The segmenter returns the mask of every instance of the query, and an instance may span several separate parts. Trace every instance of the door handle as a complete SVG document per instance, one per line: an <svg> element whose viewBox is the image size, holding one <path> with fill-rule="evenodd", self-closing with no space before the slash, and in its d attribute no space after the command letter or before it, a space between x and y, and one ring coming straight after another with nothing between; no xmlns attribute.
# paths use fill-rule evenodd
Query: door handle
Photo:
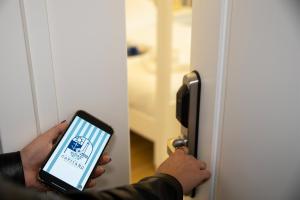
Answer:
<svg viewBox="0 0 300 200"><path fill-rule="evenodd" d="M167 147L167 151L169 155L175 152L176 148L184 147L188 147L188 140L184 138L176 137L178 138L172 138L168 140Z"/></svg>
<svg viewBox="0 0 300 200"><path fill-rule="evenodd" d="M201 83L201 79L199 74L196 70L184 75L182 85L178 91L176 97L176 119L180 122L181 126L181 135L178 137L169 139L167 145L167 150L168 154L173 153L177 148L185 146L188 150L188 154L189 154L197 158L198 141L199 119L200 103ZM195 188L189 196L194 197L195 195Z"/></svg>

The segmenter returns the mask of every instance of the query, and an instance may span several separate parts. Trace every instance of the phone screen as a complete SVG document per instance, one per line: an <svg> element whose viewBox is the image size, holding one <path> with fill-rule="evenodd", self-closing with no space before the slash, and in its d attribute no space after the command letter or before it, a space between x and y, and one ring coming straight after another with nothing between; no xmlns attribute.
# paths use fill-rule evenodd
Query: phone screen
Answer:
<svg viewBox="0 0 300 200"><path fill-rule="evenodd" d="M70 125L68 129L48 160L42 169L44 171L78 189L79 190L83 190L84 187L97 162L110 138L111 134L108 133L97 127L80 117L76 116Z"/></svg>

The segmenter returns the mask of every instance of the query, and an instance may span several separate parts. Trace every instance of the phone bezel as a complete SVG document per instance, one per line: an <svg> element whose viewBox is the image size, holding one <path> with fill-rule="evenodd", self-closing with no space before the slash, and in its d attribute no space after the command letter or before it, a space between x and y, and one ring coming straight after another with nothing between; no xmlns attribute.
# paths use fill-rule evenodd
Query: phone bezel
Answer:
<svg viewBox="0 0 300 200"><path fill-rule="evenodd" d="M110 135L109 139L104 148L105 149L107 146L113 134L113 130L110 126L83 110L78 110L74 115L65 132L56 143L47 157L43 163L40 169L38 178L41 182L50 187L55 189L56 190L65 193L63 192L76 191L82 191L65 182L58 178L43 170L44 167L48 161L54 151L57 147L63 137L66 133L76 116L80 117L88 122L104 131ZM97 159L97 163L98 163L104 151L105 150L103 150L100 155ZM94 171L97 165L97 164L94 165L93 168L92 172ZM84 190L88 181L84 184L83 190ZM93 173L89 174L89 178L90 180L92 174Z"/></svg>

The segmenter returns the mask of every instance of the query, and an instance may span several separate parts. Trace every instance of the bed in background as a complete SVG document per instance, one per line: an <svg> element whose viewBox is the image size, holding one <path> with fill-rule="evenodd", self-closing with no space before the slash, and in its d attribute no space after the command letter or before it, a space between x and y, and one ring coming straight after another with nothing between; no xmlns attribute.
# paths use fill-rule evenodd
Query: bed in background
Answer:
<svg viewBox="0 0 300 200"><path fill-rule="evenodd" d="M158 67L167 67L159 65L157 61L161 55L157 55L158 49L161 44L158 44L157 31L157 9L153 2L149 0L128 0L126 8L127 16L127 41L132 45L136 45L137 48L143 49L143 53L139 55L128 57L128 79L129 101L129 121L130 129L142 136L150 140L154 143L154 160L156 167L167 156L166 151L166 139L179 135L180 130L179 124L176 120L175 115L175 101L176 93L181 84L183 75L189 71L189 59L190 51L191 29L191 9L182 9L176 12L171 22L172 31L170 37L172 41L170 68L169 70L158 70ZM166 90L157 91L162 88L167 88ZM164 77L169 80L164 82Z"/></svg>

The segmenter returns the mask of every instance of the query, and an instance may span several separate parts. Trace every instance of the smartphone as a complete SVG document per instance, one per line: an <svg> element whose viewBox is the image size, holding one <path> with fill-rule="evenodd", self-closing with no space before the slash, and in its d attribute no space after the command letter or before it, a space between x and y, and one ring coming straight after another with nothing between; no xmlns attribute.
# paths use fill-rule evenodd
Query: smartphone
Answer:
<svg viewBox="0 0 300 200"><path fill-rule="evenodd" d="M81 110L76 112L66 131L59 141L54 147L42 166L39 172L39 177L40 181L54 189L61 192L76 191L81 191L83 190L93 171L96 167L99 160L113 133L113 129L108 125L84 111Z"/></svg>

